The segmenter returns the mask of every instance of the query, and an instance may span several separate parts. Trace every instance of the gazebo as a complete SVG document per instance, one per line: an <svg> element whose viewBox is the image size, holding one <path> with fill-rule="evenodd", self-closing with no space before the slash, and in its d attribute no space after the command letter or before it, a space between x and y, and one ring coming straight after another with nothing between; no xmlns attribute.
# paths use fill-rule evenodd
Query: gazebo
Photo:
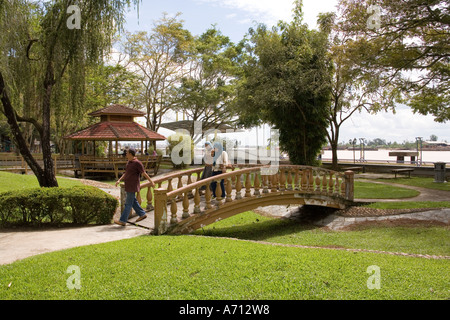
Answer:
<svg viewBox="0 0 450 320"><path fill-rule="evenodd" d="M115 104L88 114L91 116L100 118L100 122L65 137L65 139L73 141L81 141L81 155L79 159L80 169L83 177L87 172L104 173L114 173L118 178L119 172L123 170L126 164L126 159L118 158L119 142L124 141L141 141L141 153L139 157L147 171L153 169L154 174L156 174L162 157L158 156L144 155L144 151L147 147L147 142L162 141L167 140L164 136L146 128L134 121L134 117L143 117L145 113L128 107L123 105ZM109 142L108 157L97 157L96 152L96 141L105 141ZM113 152L113 142L115 142L115 152Z"/></svg>
<svg viewBox="0 0 450 320"><path fill-rule="evenodd" d="M95 155L95 141L109 141L109 156L112 156L112 145L115 141L115 154L118 155L119 142L124 141L141 141L141 151L144 151L144 141L147 149L147 141L165 141L166 137L144 127L134 121L134 117L143 117L145 113L128 107L123 105L115 104L88 114L90 116L100 118L100 122L65 137L65 139L75 141L81 141L82 145L82 149L81 154L86 155L88 154L86 142L93 142L92 155Z"/></svg>

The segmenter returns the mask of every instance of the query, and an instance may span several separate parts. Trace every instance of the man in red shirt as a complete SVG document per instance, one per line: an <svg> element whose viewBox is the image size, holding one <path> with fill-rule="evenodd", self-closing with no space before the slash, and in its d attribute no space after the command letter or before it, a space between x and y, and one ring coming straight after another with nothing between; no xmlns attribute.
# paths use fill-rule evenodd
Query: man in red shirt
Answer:
<svg viewBox="0 0 450 320"><path fill-rule="evenodd" d="M114 221L117 225L125 226L132 208L133 208L139 217L135 222L138 222L148 217L143 209L139 204L136 198L136 192L140 192L140 179L141 173L149 181L152 187L156 186L152 180L145 171L143 164L136 158L136 151L133 149L129 149L126 155L128 162L126 166L125 173L121 177L115 184L117 186L123 179L125 183L126 198L125 205L119 221Z"/></svg>

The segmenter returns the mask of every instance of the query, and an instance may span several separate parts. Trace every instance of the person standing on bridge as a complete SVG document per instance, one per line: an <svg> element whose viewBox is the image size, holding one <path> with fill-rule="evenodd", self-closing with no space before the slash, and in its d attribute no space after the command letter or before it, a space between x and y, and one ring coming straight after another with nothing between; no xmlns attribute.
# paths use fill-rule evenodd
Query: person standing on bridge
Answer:
<svg viewBox="0 0 450 320"><path fill-rule="evenodd" d="M213 161L214 159L213 165L212 176L219 175L227 171L225 170L229 165L229 161L227 152L223 150L223 145L219 142L215 142L213 152ZM223 178L220 182L221 190L221 197L225 199L225 188L224 181ZM215 181L211 183L211 187L213 195L213 197L216 197L216 188L217 184Z"/></svg>
<svg viewBox="0 0 450 320"><path fill-rule="evenodd" d="M146 212L144 210L139 204L136 198L136 192L140 192L140 180L141 174L149 181L152 187L156 186L153 181L148 175L145 170L143 164L136 157L136 150L132 149L129 149L126 155L128 161L126 166L125 173L121 177L116 183L116 188L123 179L125 183L126 199L124 209L119 220L114 221L117 225L125 226L132 208L133 208L139 217L136 221L137 222L147 218Z"/></svg>

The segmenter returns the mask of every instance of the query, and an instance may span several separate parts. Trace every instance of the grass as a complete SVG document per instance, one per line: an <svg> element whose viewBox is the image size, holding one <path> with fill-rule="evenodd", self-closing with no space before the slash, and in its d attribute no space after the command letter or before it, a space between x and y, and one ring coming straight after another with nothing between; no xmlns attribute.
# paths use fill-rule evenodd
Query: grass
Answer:
<svg viewBox="0 0 450 320"><path fill-rule="evenodd" d="M219 237L227 237L287 244L313 246L326 246L399 252L417 254L450 255L450 229L441 227L369 227L351 231L330 231L294 221L277 219L261 216L253 212L248 212L217 222L197 231L196 234L201 235Z"/></svg>
<svg viewBox="0 0 450 320"><path fill-rule="evenodd" d="M39 184L37 178L33 175L25 175L17 174L6 172L0 172L0 192L5 192L13 190L19 190L27 188L38 188ZM60 187L69 187L81 185L83 184L80 181L72 179L68 179L60 177L57 177L57 180Z"/></svg>
<svg viewBox="0 0 450 320"><path fill-rule="evenodd" d="M0 299L119 299L136 300L157 299L184 300L197 299L213 300L320 299L444 299L450 298L448 284L448 261L395 256L362 252L356 253L343 251L274 246L226 239L186 236L145 236L132 239L60 251L30 258L5 266L0 266ZM381 290L368 290L367 283L370 276L367 272L368 266L379 266L381 273ZM81 289L68 290L67 283L70 276L67 272L68 267L73 265L80 267Z"/></svg>
<svg viewBox="0 0 450 320"><path fill-rule="evenodd" d="M292 221L263 217L250 211L218 222L197 231L196 236L144 236L131 239L75 248L31 257L8 265L0 266L0 300L10 300L54 299L59 300L81 299L94 300L100 299L137 300L147 299L190 300L236 300L326 299L333 300L352 299L361 300L365 299L404 300L450 299L448 260L440 260L328 249L310 249L235 240L229 238L263 241L275 244L364 249L434 255L450 255L450 228L440 227L368 227L350 231L329 231ZM383 198L391 195L408 197L415 196L407 189L357 181L355 185L356 197ZM38 186L34 176L30 177L0 173L0 190ZM369 205L374 206L380 205L411 207L450 207L450 202L433 203L425 202L390 202ZM368 290L367 283L371 274L367 273L367 267L377 265L381 272L381 290ZM67 286L67 281L71 275L66 270L73 265L80 267L81 289L70 290ZM60 184L80 183L74 180L59 179Z"/></svg>
<svg viewBox="0 0 450 320"><path fill-rule="evenodd" d="M387 199L408 198L412 198L417 196L421 193L415 190L398 187L387 185L378 184L367 182L355 181L354 185L355 199Z"/></svg>
<svg viewBox="0 0 450 320"><path fill-rule="evenodd" d="M400 178L394 179L396 178L386 179L387 178L377 179L378 180L384 182L400 184L425 188L439 190L450 191L450 183L436 183L434 182L434 178L420 177L413 177L409 178Z"/></svg>

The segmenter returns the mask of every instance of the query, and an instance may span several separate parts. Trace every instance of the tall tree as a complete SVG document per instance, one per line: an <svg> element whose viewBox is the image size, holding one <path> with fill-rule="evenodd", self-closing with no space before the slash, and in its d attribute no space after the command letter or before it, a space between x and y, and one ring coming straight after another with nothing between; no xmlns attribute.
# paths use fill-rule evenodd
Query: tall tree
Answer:
<svg viewBox="0 0 450 320"><path fill-rule="evenodd" d="M0 9L0 29L8 32L2 32L1 51L10 55L0 58L0 95L4 113L8 120L11 132L20 152L34 173L42 187L54 187L59 186L55 177L50 145L51 123L51 109L56 105L54 101L54 89L62 80L67 75L70 80L71 97L74 108L81 105L84 94L84 80L86 65L99 63L110 48L113 35L123 26L125 9L133 3L137 4L139 0L108 0L88 1L56 0L31 3L25 0L2 1ZM20 90L21 78L28 76L17 69L17 65L32 65L36 70L36 76L31 86L36 87L40 108L40 117L26 117L18 115L26 93ZM43 168L36 162L24 138L19 122L31 122L39 133L43 155Z"/></svg>
<svg viewBox="0 0 450 320"><path fill-rule="evenodd" d="M395 110L396 102L401 101L401 96L398 89L393 85L392 81L385 81L384 73L374 73L365 66L364 62L359 54L361 44L355 44L355 41L349 33L342 29L342 25L337 21L335 13L319 14L318 22L322 32L329 33L329 55L333 64L333 76L331 79L331 101L328 114L329 128L327 133L329 142L332 149L332 165L333 169L338 169L338 158L337 151L341 126L346 121L355 113L365 111L371 113L375 113L381 110ZM372 48L366 48L367 51Z"/></svg>
<svg viewBox="0 0 450 320"><path fill-rule="evenodd" d="M181 86L175 88L173 93L177 99L176 110L184 112L192 121L199 121L213 127L208 127L210 130L224 124L231 125L236 120L231 105L233 99L235 95L235 77L239 68L236 61L239 54L240 48L231 42L229 38L224 35L214 27L209 29L200 36L195 39L195 44L192 51L189 64L190 72L182 79ZM191 136L195 141L202 137L194 137L194 124L190 130Z"/></svg>
<svg viewBox="0 0 450 320"><path fill-rule="evenodd" d="M391 0L340 0L339 9L343 30L354 36L355 42L360 46L359 55L364 59L366 66L371 68L374 74L381 72L388 73L388 79L394 83L403 91L405 100L414 112L433 115L436 122L447 122L450 118L450 20L450 6L448 0L407 0L403 1ZM369 46L371 50L363 50Z"/></svg>
<svg viewBox="0 0 450 320"><path fill-rule="evenodd" d="M173 17L164 14L160 20L156 21L151 33L143 32L137 32L133 34L127 34L126 40L123 44L122 52L128 56L127 67L136 70L142 86L142 94L140 98L141 107L145 107L146 115L147 127L152 130L157 131L166 112L172 109L174 103L171 99L170 93L174 88L180 84L182 78L188 71L188 54L192 44L193 38L189 31L183 28L183 21L179 19L180 13Z"/></svg>
<svg viewBox="0 0 450 320"><path fill-rule="evenodd" d="M250 126L265 122L274 125L280 134L279 139L280 147L288 152L291 162L295 164L315 164L317 156L326 140L327 118L328 107L330 102L330 90L331 64L327 56L327 35L317 31L308 29L307 25L302 23L301 0L294 9L294 19L290 24L281 22L270 31L263 25L258 26L255 30L250 30L250 41L247 45L246 62L244 66L244 74L240 80L236 109L239 113L240 120L245 126Z"/></svg>

